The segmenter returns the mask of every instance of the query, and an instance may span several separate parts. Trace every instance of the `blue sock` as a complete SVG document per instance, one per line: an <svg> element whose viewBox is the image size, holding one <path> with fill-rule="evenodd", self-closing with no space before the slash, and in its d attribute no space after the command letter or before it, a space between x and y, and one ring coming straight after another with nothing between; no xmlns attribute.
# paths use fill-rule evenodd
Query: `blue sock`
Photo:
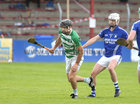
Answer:
<svg viewBox="0 0 140 104"><path fill-rule="evenodd" d="M96 97L96 93L95 90L96 92L96 88L93 92L93 90L91 90L91 95L95 97Z"/></svg>
<svg viewBox="0 0 140 104"><path fill-rule="evenodd" d="M119 88L118 82L114 82L115 90L118 90Z"/></svg>

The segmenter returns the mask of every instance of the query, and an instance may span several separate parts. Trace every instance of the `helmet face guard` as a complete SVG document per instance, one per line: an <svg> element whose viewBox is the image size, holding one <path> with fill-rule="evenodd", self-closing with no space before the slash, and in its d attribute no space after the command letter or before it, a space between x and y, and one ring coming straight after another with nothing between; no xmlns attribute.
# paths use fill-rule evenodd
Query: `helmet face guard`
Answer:
<svg viewBox="0 0 140 104"><path fill-rule="evenodd" d="M120 20L120 15L117 13L111 13L108 17L109 20L115 20L116 21L116 25L118 25Z"/></svg>
<svg viewBox="0 0 140 104"><path fill-rule="evenodd" d="M61 21L60 26L61 27L67 28L71 26L72 26L72 21L68 19L65 19Z"/></svg>

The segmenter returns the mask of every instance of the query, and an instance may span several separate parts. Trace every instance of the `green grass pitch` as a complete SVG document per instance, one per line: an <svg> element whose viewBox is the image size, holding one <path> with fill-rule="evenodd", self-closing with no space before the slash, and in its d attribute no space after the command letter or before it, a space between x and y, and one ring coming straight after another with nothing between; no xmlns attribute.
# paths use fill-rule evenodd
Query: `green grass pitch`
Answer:
<svg viewBox="0 0 140 104"><path fill-rule="evenodd" d="M119 85L122 93L121 94L118 98L114 98L114 86L110 78L109 72L106 70L99 74L97 78L97 86L96 91L97 97L95 98L87 98L86 96L90 94L90 89L87 83L78 83L78 90L79 98L77 99L71 99L69 95L71 94L72 90L70 84L67 80L66 74L65 71L65 63L10 63L12 64L6 63L1 63L0 66L0 104L139 104L140 102L140 85L138 84L137 77L137 63L131 62L125 63L127 62L123 62L116 68L117 76L118 74ZM83 64L78 73L78 75L86 77L89 77L92 69L95 64L96 63L83 63Z"/></svg>

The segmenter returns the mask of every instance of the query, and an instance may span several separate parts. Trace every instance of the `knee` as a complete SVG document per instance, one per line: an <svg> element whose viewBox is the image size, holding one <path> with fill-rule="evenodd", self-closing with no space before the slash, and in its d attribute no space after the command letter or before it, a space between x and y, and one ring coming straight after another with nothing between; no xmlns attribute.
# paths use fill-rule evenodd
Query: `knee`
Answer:
<svg viewBox="0 0 140 104"><path fill-rule="evenodd" d="M96 73L93 71L91 74L91 75L94 79L96 77Z"/></svg>
<svg viewBox="0 0 140 104"><path fill-rule="evenodd" d="M69 76L69 80L68 78L69 82L72 82L74 78L74 76Z"/></svg>
<svg viewBox="0 0 140 104"><path fill-rule="evenodd" d="M115 70L113 69L114 68L108 67L108 71L111 72L113 72Z"/></svg>

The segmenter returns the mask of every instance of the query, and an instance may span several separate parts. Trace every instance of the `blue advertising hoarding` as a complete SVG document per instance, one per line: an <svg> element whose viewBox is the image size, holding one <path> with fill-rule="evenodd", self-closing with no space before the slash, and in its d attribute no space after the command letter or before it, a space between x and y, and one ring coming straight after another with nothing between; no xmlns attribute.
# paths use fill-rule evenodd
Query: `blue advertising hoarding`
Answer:
<svg viewBox="0 0 140 104"><path fill-rule="evenodd" d="M40 47L31 43L28 43L27 40L14 40L13 45L13 62L65 62L65 60L64 51L62 47L57 48L53 55L47 51L47 50ZM100 57L104 55L104 48L103 41L98 41L93 44L85 48L84 49L84 62L97 62L100 58ZM122 52L123 54L123 60L121 60L127 62L132 60L130 60L130 50L124 47L123 48ZM39 43L49 48L51 48L52 47L54 42L51 40L37 40ZM81 41L82 45L83 44L87 41Z"/></svg>

